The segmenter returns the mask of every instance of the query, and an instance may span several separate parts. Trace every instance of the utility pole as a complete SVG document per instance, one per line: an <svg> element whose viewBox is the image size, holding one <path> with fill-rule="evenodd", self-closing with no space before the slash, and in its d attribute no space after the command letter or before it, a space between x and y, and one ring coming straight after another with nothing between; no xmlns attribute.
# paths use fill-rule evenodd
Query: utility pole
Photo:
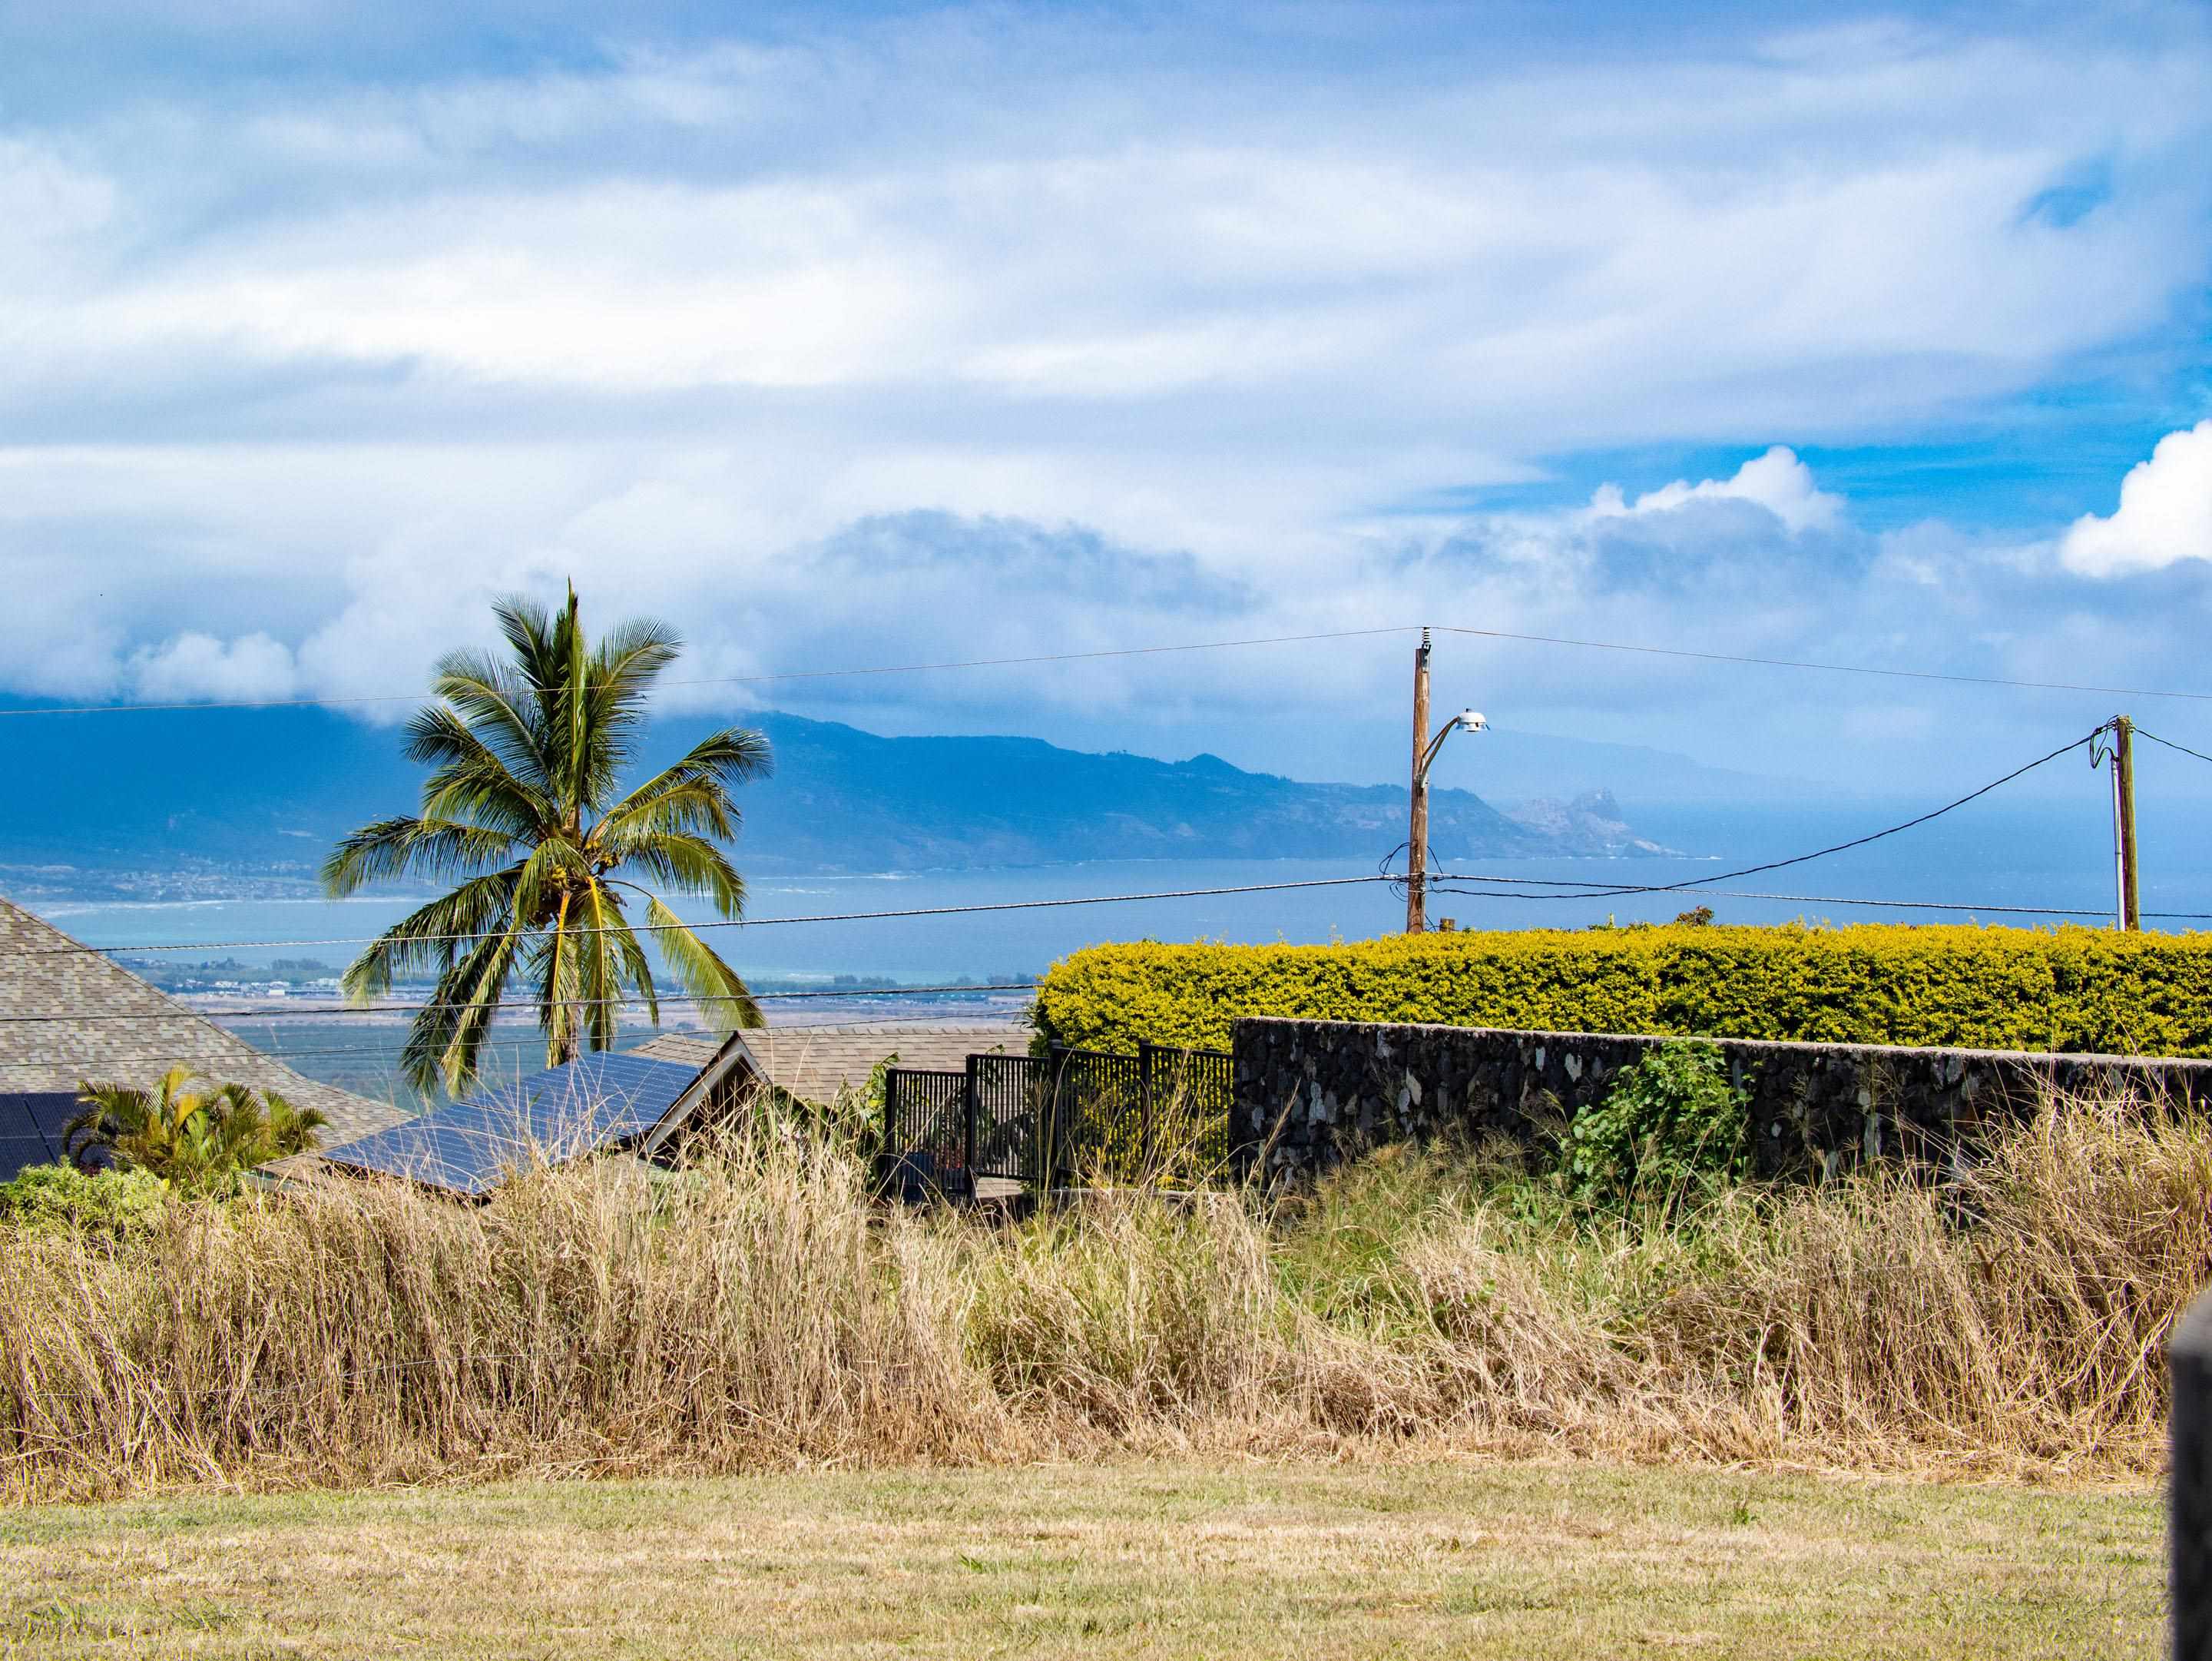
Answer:
<svg viewBox="0 0 2212 1661"><path fill-rule="evenodd" d="M2116 717L2112 725L2115 843L2118 870L2119 927L2124 931L2141 930L2135 803L2135 782L2132 762L2132 721L2123 714Z"/></svg>
<svg viewBox="0 0 2212 1661"><path fill-rule="evenodd" d="M1425 626L1415 654L1411 776L1407 930L1410 934L1425 931L1425 887L1428 833L1427 764L1429 757L1429 716L1431 636Z"/></svg>

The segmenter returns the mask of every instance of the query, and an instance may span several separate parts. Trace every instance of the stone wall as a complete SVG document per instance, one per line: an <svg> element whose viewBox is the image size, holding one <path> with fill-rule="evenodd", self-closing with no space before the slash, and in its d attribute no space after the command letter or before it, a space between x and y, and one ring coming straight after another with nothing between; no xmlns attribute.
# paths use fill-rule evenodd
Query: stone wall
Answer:
<svg viewBox="0 0 2212 1661"><path fill-rule="evenodd" d="M1531 1144L1545 1143L1583 1104L1603 1098L1617 1074L1668 1040L1661 1037L1268 1019L1240 1019L1233 1024L1235 1142L1273 1178L1312 1173L1381 1142L1498 1135ZM1732 1040L1717 1040L1735 1079L1748 1089L1757 1169L1765 1176L1826 1175L1872 1156L1948 1159L1984 1126L2026 1116L2045 1092L2124 1091L2203 1105L2212 1102L2212 1061Z"/></svg>

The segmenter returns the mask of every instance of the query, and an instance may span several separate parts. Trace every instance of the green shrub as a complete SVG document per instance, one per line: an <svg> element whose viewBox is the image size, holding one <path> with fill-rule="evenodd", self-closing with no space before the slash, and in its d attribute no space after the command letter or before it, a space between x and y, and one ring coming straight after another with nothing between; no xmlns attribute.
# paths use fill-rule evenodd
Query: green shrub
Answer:
<svg viewBox="0 0 2212 1661"><path fill-rule="evenodd" d="M1685 1198L1703 1195L1750 1174L1748 1094L1733 1080L1723 1053L1713 1044L1684 1041L1663 1044L1622 1073L1603 1100L1583 1106L1569 1129L1565 1152L1565 1175L1576 1196L1592 1204L1618 1208L1638 1198L1656 1201L1671 1210Z"/></svg>
<svg viewBox="0 0 2212 1661"><path fill-rule="evenodd" d="M1222 1048L1237 1015L1496 1026L1508 1029L2177 1056L2212 1056L2212 935L1952 926L1752 927L1683 925L1617 928L1428 934L1328 946L1109 945L1079 952L1054 966L1040 988L1035 1014L1043 1039L1125 1051L1139 1041Z"/></svg>
<svg viewBox="0 0 2212 1661"><path fill-rule="evenodd" d="M161 1178L144 1170L118 1170L88 1174L64 1163L30 1166L0 1188L0 1221L29 1228L70 1228L120 1235L150 1225L170 1198L170 1189Z"/></svg>

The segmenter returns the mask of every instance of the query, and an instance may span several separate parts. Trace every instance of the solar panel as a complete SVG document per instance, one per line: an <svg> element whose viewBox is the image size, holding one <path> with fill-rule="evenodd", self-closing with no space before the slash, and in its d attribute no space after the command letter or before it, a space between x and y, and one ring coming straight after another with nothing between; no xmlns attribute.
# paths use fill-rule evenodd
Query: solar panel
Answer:
<svg viewBox="0 0 2212 1661"><path fill-rule="evenodd" d="M489 1192L515 1171L540 1162L556 1164L633 1141L655 1126L699 1075L696 1066L601 1052L514 1082L494 1086L404 1123L324 1152L325 1160L348 1168L397 1176L456 1194L474 1197Z"/></svg>
<svg viewBox="0 0 2212 1661"><path fill-rule="evenodd" d="M55 1161L62 1157L64 1127L84 1108L76 1092L0 1092L0 1182L10 1179L29 1166Z"/></svg>

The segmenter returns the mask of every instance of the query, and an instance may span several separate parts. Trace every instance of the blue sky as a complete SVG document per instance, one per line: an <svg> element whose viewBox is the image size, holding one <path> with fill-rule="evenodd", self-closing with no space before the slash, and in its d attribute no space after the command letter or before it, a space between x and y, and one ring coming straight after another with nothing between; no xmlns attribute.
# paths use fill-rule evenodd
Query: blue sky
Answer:
<svg viewBox="0 0 2212 1661"><path fill-rule="evenodd" d="M2201 5L1711 8L1443 6L823 8L419 6L92 4L0 11L0 578L10 599L0 695L20 700L354 697L409 690L441 649L482 635L489 596L575 580L599 615L659 613L688 634L695 678L1433 622L1972 673L2201 690L2212 558L2212 11ZM2004 768L2110 712L2108 697L1934 690L1455 641L1439 691L1521 729L1646 745L1842 786L1929 782ZM1006 731L1327 776L1394 776L1402 748L1404 642L829 684L774 703L888 731ZM2143 703L2136 713L2204 747L2212 704ZM745 694L703 687L680 695L701 712L744 708Z"/></svg>

